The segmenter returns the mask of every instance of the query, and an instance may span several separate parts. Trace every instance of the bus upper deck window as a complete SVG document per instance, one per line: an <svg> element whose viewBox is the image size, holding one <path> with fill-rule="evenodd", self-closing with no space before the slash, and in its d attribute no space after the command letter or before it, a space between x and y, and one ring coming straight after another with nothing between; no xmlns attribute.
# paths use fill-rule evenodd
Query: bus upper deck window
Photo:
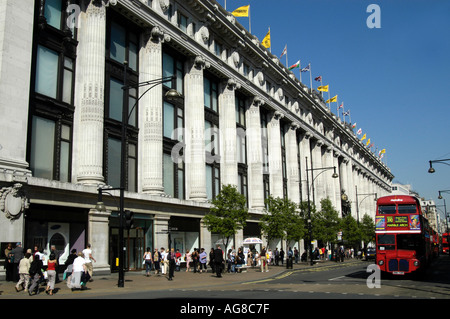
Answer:
<svg viewBox="0 0 450 319"><path fill-rule="evenodd" d="M396 206L394 205L382 205L378 206L378 213L381 214L395 214L396 212Z"/></svg>
<svg viewBox="0 0 450 319"><path fill-rule="evenodd" d="M410 204L408 205L399 205L398 208L399 214L416 214L417 212L416 205Z"/></svg>

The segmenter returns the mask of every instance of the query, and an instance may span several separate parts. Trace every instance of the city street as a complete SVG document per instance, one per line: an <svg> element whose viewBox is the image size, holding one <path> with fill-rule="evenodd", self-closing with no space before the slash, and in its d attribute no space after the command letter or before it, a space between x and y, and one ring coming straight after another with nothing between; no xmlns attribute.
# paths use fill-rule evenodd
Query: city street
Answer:
<svg viewBox="0 0 450 319"><path fill-rule="evenodd" d="M257 300L320 299L430 299L450 299L450 258L446 255L435 259L423 278L418 280L413 277L381 277L380 288L368 287L367 278L372 275L372 271L368 271L368 267L374 263L367 261L347 260L343 263L328 262L322 262L312 266L306 263L294 265L293 269L287 269L281 266L271 267L269 273L261 273L257 268L249 269L246 273L230 274L226 273L221 279L210 273L176 272L174 280L169 282L164 276L152 276L148 278L137 272L125 274L125 288L117 288L117 274L95 277L94 281L88 284L88 289L84 291L72 291L66 287L64 282L57 284L56 294L50 298L73 299L83 298L96 299L231 299ZM25 299L50 299L43 291L43 286L39 295L30 297L24 291L16 293L13 283L1 283L0 288L0 298Z"/></svg>

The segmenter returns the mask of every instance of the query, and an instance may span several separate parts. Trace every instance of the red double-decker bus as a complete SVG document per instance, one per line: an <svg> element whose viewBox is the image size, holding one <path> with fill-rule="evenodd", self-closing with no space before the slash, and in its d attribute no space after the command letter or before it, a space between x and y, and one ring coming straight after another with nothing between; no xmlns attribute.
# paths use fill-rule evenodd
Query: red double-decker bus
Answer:
<svg viewBox="0 0 450 319"><path fill-rule="evenodd" d="M442 252L446 254L450 253L449 252L449 244L448 239L450 234L448 233L444 233L442 236Z"/></svg>
<svg viewBox="0 0 450 319"><path fill-rule="evenodd" d="M377 253L376 262L382 272L389 273L396 275L403 275L416 272L425 269L431 260L432 252L432 241L430 238L431 231L427 220L423 214L419 199L413 196L397 195L378 198L377 202L376 223L376 241Z"/></svg>

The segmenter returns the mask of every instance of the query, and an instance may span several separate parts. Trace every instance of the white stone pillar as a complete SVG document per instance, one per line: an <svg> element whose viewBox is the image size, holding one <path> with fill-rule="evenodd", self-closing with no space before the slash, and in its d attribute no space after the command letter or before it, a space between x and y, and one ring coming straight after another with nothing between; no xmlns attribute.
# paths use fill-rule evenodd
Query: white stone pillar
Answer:
<svg viewBox="0 0 450 319"><path fill-rule="evenodd" d="M311 145L312 149L311 152L312 160L312 164L310 168L315 170L311 172L311 178L309 182L310 183L309 187L314 190L314 204L318 207L320 207L320 203L321 199L325 198L325 189L323 180L322 175L319 175L320 171L316 169L323 167L322 158L322 145L324 144L322 140L317 140Z"/></svg>
<svg viewBox="0 0 450 319"><path fill-rule="evenodd" d="M26 158L28 123L29 99L30 81L32 54L34 13L35 1L29 0L24 1L4 0L0 2L0 102L0 112L2 119L2 124L0 128L0 180L11 180L19 175L31 176Z"/></svg>
<svg viewBox="0 0 450 319"><path fill-rule="evenodd" d="M169 226L170 216L160 215L156 215L154 219L154 241L153 246L159 250L159 248L163 247L167 249L169 244L169 236L167 232L166 231L168 230Z"/></svg>
<svg viewBox="0 0 450 319"><path fill-rule="evenodd" d="M103 171L104 105L105 67L106 16L106 7L103 2L90 1L87 6L86 10L80 14L80 25L78 37L79 41L77 49L76 87L75 104L74 137L74 165L77 182L89 185L97 185L104 182Z"/></svg>
<svg viewBox="0 0 450 319"><path fill-rule="evenodd" d="M297 134L298 124L291 124L286 134L285 138L286 142L286 152L287 176L288 182L287 186L288 190L288 197L293 203L300 204L300 191L299 186L300 180L299 171L298 154L299 146L297 142Z"/></svg>
<svg viewBox="0 0 450 319"><path fill-rule="evenodd" d="M261 120L260 122L260 106L264 103L260 98L255 97L246 112L247 144L248 185L249 207L256 209L262 209L265 207L264 200L263 167L262 150Z"/></svg>
<svg viewBox="0 0 450 319"><path fill-rule="evenodd" d="M311 135L309 132L305 132L302 136L300 142L300 168L302 191L302 196L301 201L307 201L308 187L307 183L306 160L308 160L308 166L310 169L311 157L311 152L310 139ZM311 179L309 176L309 180L311 184ZM307 173L310 174L310 172Z"/></svg>
<svg viewBox="0 0 450 319"><path fill-rule="evenodd" d="M268 124L268 143L269 157L270 191L271 195L275 198L279 197L283 199L283 180L282 163L281 144L281 140L280 121L283 116L280 112L275 111L270 122Z"/></svg>
<svg viewBox="0 0 450 319"><path fill-rule="evenodd" d="M111 273L111 268L109 262L109 218L112 212L108 211L101 211L94 209L90 209L88 216L88 241L91 245L91 249L93 250L93 257L97 260L93 263L94 271L94 275L102 275Z"/></svg>
<svg viewBox="0 0 450 319"><path fill-rule="evenodd" d="M192 61L188 62L185 78L185 90L186 94L185 101L185 126L186 152L185 156L186 162L186 189L187 199L198 201L206 201L207 197L206 190L206 164L204 132L205 128L204 103L204 94L203 69L208 66L204 59L199 55Z"/></svg>
<svg viewBox="0 0 450 319"><path fill-rule="evenodd" d="M334 167L333 154L333 149L331 146L327 146L325 150L323 160L324 158L324 165L323 167L328 169L321 171L320 170L316 173L323 175L325 181L325 185L326 197L329 198L332 205L338 212L341 209L337 206L337 202L335 196L335 189L334 184L335 180L332 176L335 170L328 168Z"/></svg>
<svg viewBox="0 0 450 319"><path fill-rule="evenodd" d="M221 183L224 185L234 185L238 186L237 146L239 147L236 142L237 135L235 109L235 90L237 86L236 82L230 78L223 86L221 94L219 96L219 115L221 162Z"/></svg>
<svg viewBox="0 0 450 319"><path fill-rule="evenodd" d="M162 194L164 191L163 176L163 99L162 95L163 89L162 85L156 85L145 93L150 87L146 86L139 88L139 96L142 96L139 102L139 163L139 191L144 193L157 194ZM154 28L141 35L141 40L143 45L140 51L139 70L139 82L143 82L155 80L162 78L162 44L164 41L164 36L158 27Z"/></svg>

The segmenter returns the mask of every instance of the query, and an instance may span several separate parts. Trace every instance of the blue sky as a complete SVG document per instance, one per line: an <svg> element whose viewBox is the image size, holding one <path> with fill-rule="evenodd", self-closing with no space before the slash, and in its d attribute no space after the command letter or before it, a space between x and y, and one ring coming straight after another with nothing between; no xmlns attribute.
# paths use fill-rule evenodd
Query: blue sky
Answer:
<svg viewBox="0 0 450 319"><path fill-rule="evenodd" d="M374 144L373 150L386 148L384 161L395 176L394 181L409 185L423 197L434 200L440 206L444 202L437 199L438 190L450 189L450 166L435 163L436 174L427 173L429 160L450 158L450 1L446 0L240 0L216 0L230 12L241 6L250 5L251 32L262 41L270 26L271 32L271 52L279 57L287 44L288 65L292 65L300 59L303 67L311 63L313 78L322 75L324 85L330 84L330 96L338 95L346 110L350 109L351 118ZM377 4L380 8L381 28L368 28L366 21L371 14L366 8L371 4ZM249 19L240 16L237 21L249 29ZM302 73L302 82L310 86L309 73ZM331 110L336 113L336 103L332 103ZM448 204L450 211L450 194L447 194ZM285 65L287 60L283 56L280 60ZM313 81L313 87L317 88L318 82ZM293 72L299 78L298 69Z"/></svg>

